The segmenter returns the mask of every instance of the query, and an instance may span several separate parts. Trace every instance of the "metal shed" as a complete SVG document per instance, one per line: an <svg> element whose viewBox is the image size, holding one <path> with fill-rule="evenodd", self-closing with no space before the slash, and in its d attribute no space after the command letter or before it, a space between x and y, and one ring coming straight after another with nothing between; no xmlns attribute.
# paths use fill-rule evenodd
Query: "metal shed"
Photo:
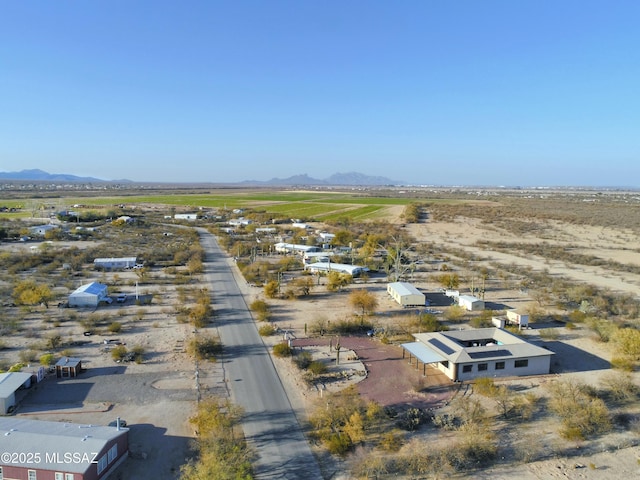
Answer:
<svg viewBox="0 0 640 480"><path fill-rule="evenodd" d="M97 307L100 302L107 299L107 286L93 281L92 283L86 284L80 287L70 294L69 299L69 306L74 307Z"/></svg>
<svg viewBox="0 0 640 480"><path fill-rule="evenodd" d="M21 388L29 388L31 385L32 374L23 372L11 372L0 374L0 413L4 415L10 412L16 406L15 392Z"/></svg>

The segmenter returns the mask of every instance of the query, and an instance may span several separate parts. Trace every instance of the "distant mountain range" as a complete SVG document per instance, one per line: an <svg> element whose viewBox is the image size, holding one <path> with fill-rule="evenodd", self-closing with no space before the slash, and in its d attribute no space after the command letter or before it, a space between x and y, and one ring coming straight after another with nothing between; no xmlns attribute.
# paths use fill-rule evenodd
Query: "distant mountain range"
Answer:
<svg viewBox="0 0 640 480"><path fill-rule="evenodd" d="M388 178L379 176L370 176L360 173L352 172L346 173L336 173L325 179L317 179L310 177L306 174L296 175L283 179L277 177L267 181L245 181L244 184L259 185L274 185L272 186L283 185L289 186L296 185L316 185L329 186L333 185L340 186L372 186L395 185L406 185L405 181L392 180Z"/></svg>
<svg viewBox="0 0 640 480"><path fill-rule="evenodd" d="M82 177L69 174L51 174L39 169L30 169L17 172L0 172L0 179L5 180L37 181L69 182L88 183L105 182L105 180L89 177Z"/></svg>
<svg viewBox="0 0 640 480"><path fill-rule="evenodd" d="M239 183L245 185L286 186L300 185L315 186L373 186L396 185L405 185L406 182L394 180L385 177L375 176L369 176L361 173L353 172L347 173L336 173L325 179L316 179L308 176L307 174L295 175L284 179L276 178L266 181L260 181L248 180ZM39 181L82 183L117 182L119 183L132 182L129 180L106 180L90 177L82 177L69 174L51 174L39 169L29 169L16 172L0 172L0 180Z"/></svg>

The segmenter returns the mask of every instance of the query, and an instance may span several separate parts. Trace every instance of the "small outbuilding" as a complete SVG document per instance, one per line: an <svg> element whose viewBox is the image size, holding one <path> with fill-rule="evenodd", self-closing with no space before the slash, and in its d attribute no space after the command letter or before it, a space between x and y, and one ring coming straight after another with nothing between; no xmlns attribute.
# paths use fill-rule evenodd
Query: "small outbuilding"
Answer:
<svg viewBox="0 0 640 480"><path fill-rule="evenodd" d="M81 373L82 369L82 364L81 360L77 358L67 357L63 357L55 364L56 374L56 378L75 378Z"/></svg>
<svg viewBox="0 0 640 480"><path fill-rule="evenodd" d="M484 310L485 306L484 301L474 296L468 295L458 296L458 302L459 306L463 307L468 311L473 311Z"/></svg>
<svg viewBox="0 0 640 480"><path fill-rule="evenodd" d="M86 284L80 287L70 294L69 299L69 307L97 307L101 301L106 301L108 297L107 294L107 286L97 282L91 282L93 283Z"/></svg>
<svg viewBox="0 0 640 480"><path fill-rule="evenodd" d="M6 373L0 374L0 414L4 415L12 412L16 405L15 392L22 388L28 388L31 386L32 374L23 372L10 372Z"/></svg>
<svg viewBox="0 0 640 480"><path fill-rule="evenodd" d="M405 282L395 282L387 284L387 293L399 304L404 307L424 306L426 302L426 296L422 293L413 285Z"/></svg>

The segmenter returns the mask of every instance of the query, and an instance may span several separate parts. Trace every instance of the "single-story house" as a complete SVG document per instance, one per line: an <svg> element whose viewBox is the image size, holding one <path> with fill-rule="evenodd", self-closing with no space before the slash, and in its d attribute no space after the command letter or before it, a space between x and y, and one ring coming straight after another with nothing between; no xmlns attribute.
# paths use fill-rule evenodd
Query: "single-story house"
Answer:
<svg viewBox="0 0 640 480"><path fill-rule="evenodd" d="M291 226L294 228L304 229L306 229L304 230L313 228L309 225L305 223L299 222L292 222Z"/></svg>
<svg viewBox="0 0 640 480"><path fill-rule="evenodd" d="M369 271L367 267L329 262L318 262L310 264L304 266L305 271L309 271L313 273L327 273L332 271L351 275L351 276L356 277Z"/></svg>
<svg viewBox="0 0 640 480"><path fill-rule="evenodd" d="M77 358L67 357L63 357L55 364L56 374L56 378L72 378L76 377L81 373L82 369L82 364L81 360Z"/></svg>
<svg viewBox="0 0 640 480"><path fill-rule="evenodd" d="M47 225L42 225L30 227L29 231L31 235L41 236L45 236L47 232L51 231L56 230L59 228L57 225L49 224L45 224Z"/></svg>
<svg viewBox="0 0 640 480"><path fill-rule="evenodd" d="M320 232L318 235L318 237L322 242L329 243L335 238L335 234L326 232Z"/></svg>
<svg viewBox="0 0 640 480"><path fill-rule="evenodd" d="M402 344L403 350L424 364L432 364L454 381L464 381L482 377L499 377L550 374L552 351L532 344L524 339L499 328L482 328L466 330L413 334L417 342Z"/></svg>
<svg viewBox="0 0 640 480"><path fill-rule="evenodd" d="M405 282L392 282L387 285L387 293L399 304L404 307L417 306L424 306L426 303L426 296L422 293L414 286Z"/></svg>
<svg viewBox="0 0 640 480"><path fill-rule="evenodd" d="M249 225L253 223L251 219L247 219L243 217L241 218L237 218L228 220L227 224L236 227L241 227Z"/></svg>
<svg viewBox="0 0 640 480"><path fill-rule="evenodd" d="M309 264L315 262L330 262L330 257L334 255L334 253L330 251L317 251L315 252L305 252L303 256L303 260L305 264Z"/></svg>
<svg viewBox="0 0 640 480"><path fill-rule="evenodd" d="M197 220L199 214L195 213L177 213L174 215L174 219L179 220L187 220L192 221Z"/></svg>
<svg viewBox="0 0 640 480"><path fill-rule="evenodd" d="M127 269L135 267L137 261L137 257L120 257L98 258L94 259L94 268L99 269L110 270Z"/></svg>
<svg viewBox="0 0 640 480"><path fill-rule="evenodd" d="M15 409L16 403L15 392L21 388L30 388L33 374L24 372L10 372L0 374L0 415L4 415Z"/></svg>
<svg viewBox="0 0 640 480"><path fill-rule="evenodd" d="M321 248L317 246L297 244L293 244L281 242L279 242L274 245L275 252L280 253L299 253L303 255L310 252L320 252Z"/></svg>
<svg viewBox="0 0 640 480"><path fill-rule="evenodd" d="M468 295L463 295L458 297L458 302L459 306L463 307L468 311L473 311L484 310L485 306L484 301L474 296Z"/></svg>
<svg viewBox="0 0 640 480"><path fill-rule="evenodd" d="M0 478L22 480L100 480L108 477L128 456L128 428L27 419L22 417L0 417L0 451L11 453L23 453L17 456L3 455L0 461Z"/></svg>
<svg viewBox="0 0 640 480"><path fill-rule="evenodd" d="M97 282L91 282L93 283L86 284L80 287L70 294L69 299L69 306L74 307L97 307L100 302L104 301L108 298L107 293L107 286Z"/></svg>

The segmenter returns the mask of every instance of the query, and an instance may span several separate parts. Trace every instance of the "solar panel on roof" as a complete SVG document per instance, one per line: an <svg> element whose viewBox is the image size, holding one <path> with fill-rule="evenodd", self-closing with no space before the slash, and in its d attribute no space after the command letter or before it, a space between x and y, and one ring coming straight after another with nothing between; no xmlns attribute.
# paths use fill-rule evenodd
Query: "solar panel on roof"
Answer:
<svg viewBox="0 0 640 480"><path fill-rule="evenodd" d="M433 338L428 340L429 344L430 343L443 352L448 355L452 354L456 351L439 340Z"/></svg>
<svg viewBox="0 0 640 480"><path fill-rule="evenodd" d="M501 350L493 350L474 352L468 352L469 357L473 359L479 359L497 357L512 356L511 351L503 349Z"/></svg>

